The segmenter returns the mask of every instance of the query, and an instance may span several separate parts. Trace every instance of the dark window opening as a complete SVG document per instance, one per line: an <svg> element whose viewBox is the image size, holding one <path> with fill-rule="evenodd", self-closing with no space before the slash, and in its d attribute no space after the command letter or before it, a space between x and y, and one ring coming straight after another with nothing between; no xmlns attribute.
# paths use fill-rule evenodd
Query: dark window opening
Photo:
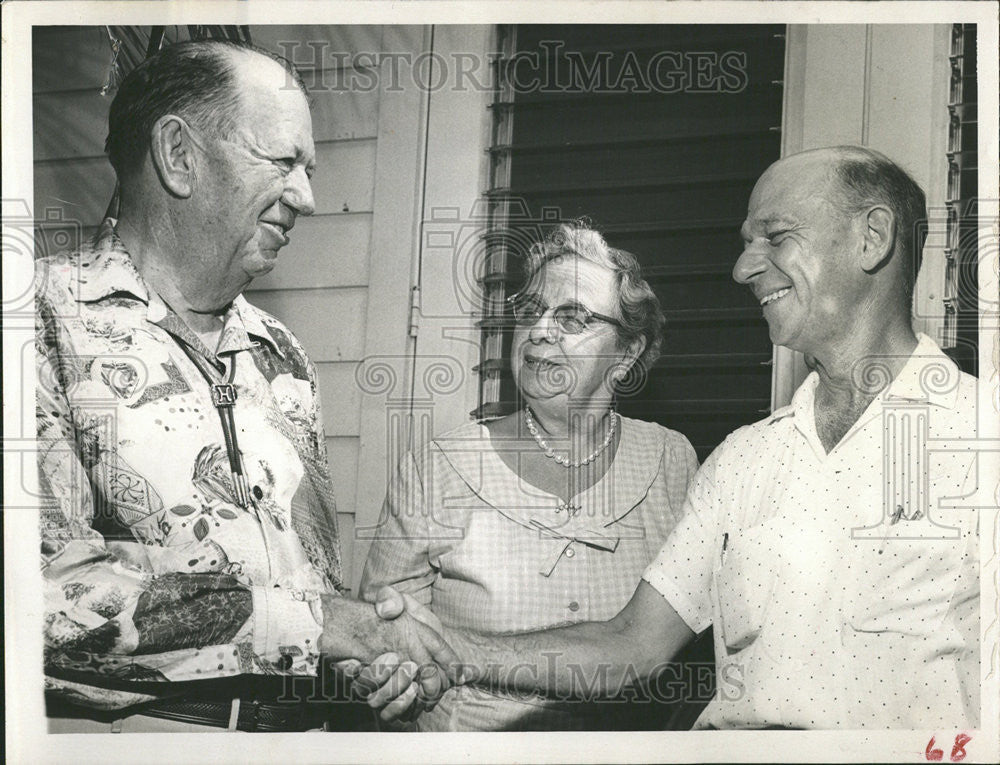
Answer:
<svg viewBox="0 0 1000 765"><path fill-rule="evenodd" d="M634 252L668 316L662 355L640 391L618 397L621 414L658 422L686 434L702 459L730 432L769 413L772 348L759 306L748 289L734 282L730 273L740 250L739 229L755 179L780 155L785 29L779 25L680 25L562 26L520 25L501 27L492 147L482 348L480 417L499 416L516 408L516 390L509 371L510 321L503 302L521 283L521 263L528 246L556 222L586 216L613 246Z"/></svg>

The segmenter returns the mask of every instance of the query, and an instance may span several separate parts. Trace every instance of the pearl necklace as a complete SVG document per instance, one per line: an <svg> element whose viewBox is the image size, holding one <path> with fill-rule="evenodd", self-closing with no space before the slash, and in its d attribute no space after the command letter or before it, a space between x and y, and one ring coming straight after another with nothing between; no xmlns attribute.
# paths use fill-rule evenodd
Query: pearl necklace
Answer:
<svg viewBox="0 0 1000 765"><path fill-rule="evenodd" d="M594 461L609 445L613 439L616 428L617 417L613 410L609 410L609 426L603 442L589 455L581 461L575 462L570 461L568 457L564 457L555 453L554 451L541 436L535 424L529 408L525 406L524 413L524 418L527 427L540 449L544 452L546 457L553 459L557 463L566 468L578 468Z"/></svg>

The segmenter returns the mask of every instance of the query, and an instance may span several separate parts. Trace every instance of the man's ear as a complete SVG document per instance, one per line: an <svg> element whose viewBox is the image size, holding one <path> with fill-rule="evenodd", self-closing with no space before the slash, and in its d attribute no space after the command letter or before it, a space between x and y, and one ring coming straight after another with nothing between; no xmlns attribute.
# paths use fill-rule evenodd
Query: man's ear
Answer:
<svg viewBox="0 0 1000 765"><path fill-rule="evenodd" d="M862 222L864 229L862 233L863 239L862 267L869 273L876 271L888 261L893 253L897 234L895 216L889 208L882 206L877 206L869 209Z"/></svg>
<svg viewBox="0 0 1000 765"><path fill-rule="evenodd" d="M150 151L152 161L161 182L170 193L179 198L188 198L192 194L195 156L192 151L194 147L186 121L175 115L164 115L154 125L151 132Z"/></svg>

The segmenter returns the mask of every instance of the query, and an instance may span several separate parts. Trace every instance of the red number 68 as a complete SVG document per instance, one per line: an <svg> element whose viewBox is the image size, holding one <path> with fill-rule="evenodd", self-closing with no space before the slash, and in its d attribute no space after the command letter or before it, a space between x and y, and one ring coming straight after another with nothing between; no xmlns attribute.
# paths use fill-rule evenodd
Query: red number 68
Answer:
<svg viewBox="0 0 1000 765"><path fill-rule="evenodd" d="M972 738L965 733L961 733L956 736L950 757L950 762L959 762L965 759L967 753L964 747ZM944 754L943 750L934 748L935 742L935 737L932 737L928 743L924 753L928 761L942 761Z"/></svg>

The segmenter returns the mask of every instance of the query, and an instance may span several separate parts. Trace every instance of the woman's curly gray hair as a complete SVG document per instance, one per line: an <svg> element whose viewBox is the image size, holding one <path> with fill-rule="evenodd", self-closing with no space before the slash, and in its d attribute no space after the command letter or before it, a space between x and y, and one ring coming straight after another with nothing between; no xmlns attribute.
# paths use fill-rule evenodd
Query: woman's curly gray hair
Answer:
<svg viewBox="0 0 1000 765"><path fill-rule="evenodd" d="M551 231L545 239L532 246L525 261L525 272L528 280L549 261L564 256L577 256L612 270L615 275L618 304L617 317L623 326L617 329L619 345L624 350L640 337L645 340L644 349L636 360L637 372L646 374L660 354L665 318L657 296L642 275L639 263L635 256L627 251L610 247L600 233L589 226L586 221L579 220L569 223L563 223Z"/></svg>

